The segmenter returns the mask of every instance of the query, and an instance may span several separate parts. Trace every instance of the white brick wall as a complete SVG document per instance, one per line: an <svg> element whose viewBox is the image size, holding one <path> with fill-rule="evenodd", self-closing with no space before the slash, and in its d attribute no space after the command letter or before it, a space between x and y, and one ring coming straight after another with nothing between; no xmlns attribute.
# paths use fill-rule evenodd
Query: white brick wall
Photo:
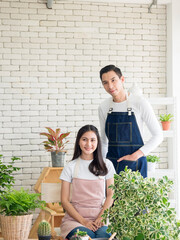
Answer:
<svg viewBox="0 0 180 240"><path fill-rule="evenodd" d="M152 13L148 13L148 5L126 4L91 3L87 1L81 2L72 2L54 1L52 10L46 8L46 1L30 0L0 0L0 45L1 49L0 60L0 151L4 156L4 161L8 162L12 155L21 157L22 161L16 165L23 168L17 176L16 185L32 189L43 167L50 166L50 154L45 152L41 144L43 140L39 134L47 126L54 128L60 127L63 131L71 131L69 139L67 160L71 160L76 132L84 124L91 123L99 127L97 112L98 104L108 96L101 85L99 77L99 69L108 64L114 64L119 66L124 74L126 81L125 86L129 88L136 81L142 89L146 97L157 96L166 96L166 8L163 4L152 8ZM164 143L157 149L163 159L161 164L166 165L166 144ZM155 109L157 116L160 109Z"/></svg>

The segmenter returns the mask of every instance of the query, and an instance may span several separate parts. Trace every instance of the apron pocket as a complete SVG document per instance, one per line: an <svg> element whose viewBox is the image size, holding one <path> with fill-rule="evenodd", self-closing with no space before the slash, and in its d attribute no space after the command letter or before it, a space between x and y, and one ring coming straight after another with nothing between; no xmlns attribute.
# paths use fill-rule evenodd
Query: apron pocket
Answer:
<svg viewBox="0 0 180 240"><path fill-rule="evenodd" d="M127 122L111 123L108 122L107 127L107 136L108 138L110 143L131 143L132 141L132 124L131 122Z"/></svg>

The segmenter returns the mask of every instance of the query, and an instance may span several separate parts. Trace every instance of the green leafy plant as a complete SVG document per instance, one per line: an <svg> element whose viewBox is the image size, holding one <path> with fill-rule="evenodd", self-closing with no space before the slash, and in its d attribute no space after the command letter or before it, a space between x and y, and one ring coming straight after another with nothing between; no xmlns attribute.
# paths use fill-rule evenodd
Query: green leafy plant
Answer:
<svg viewBox="0 0 180 240"><path fill-rule="evenodd" d="M79 231L79 229L77 229L77 230L71 238L71 240L80 240L84 237L88 237L87 232L83 231Z"/></svg>
<svg viewBox="0 0 180 240"><path fill-rule="evenodd" d="M82 236L87 236L87 232L83 231L79 231L79 230L78 228L77 232L74 233L74 235L84 237Z"/></svg>
<svg viewBox="0 0 180 240"><path fill-rule="evenodd" d="M13 166L14 162L18 160L20 160L20 158L16 157L12 157L11 160L10 164L4 164L1 159L2 159L3 155L0 155L0 194L4 193L6 190L11 188L15 181L14 180L14 176L12 174L18 171L21 168L15 167Z"/></svg>
<svg viewBox="0 0 180 240"><path fill-rule="evenodd" d="M63 142L65 139L70 133L70 132L65 133L61 133L61 129L59 128L57 128L54 132L54 130L48 127L45 128L48 130L48 133L47 133L44 132L39 134L45 136L49 139L48 140L43 142L45 149L46 150L49 152L53 152L55 151L56 153L61 152L64 148L66 143L70 141Z"/></svg>
<svg viewBox="0 0 180 240"><path fill-rule="evenodd" d="M108 217L110 223L107 231L112 233L115 232L117 233L117 239L122 240L150 240L154 239L159 240L177 240L180 232L179 228L179 224L176 219L176 214L175 209L170 207L169 199L168 198L168 194L171 190L173 182L169 180L167 176L165 176L157 181L153 178L143 178L139 172L132 171L126 167L119 175L115 174L114 177L114 185L109 186L114 192L113 198L115 203L108 209L104 212L103 217L104 223Z"/></svg>
<svg viewBox="0 0 180 240"><path fill-rule="evenodd" d="M45 220L44 220L40 222L38 226L38 235L41 236L47 236L51 235L51 227L50 223Z"/></svg>
<svg viewBox="0 0 180 240"><path fill-rule="evenodd" d="M159 117L161 122L172 121L173 121L173 117L175 117L171 114L161 114Z"/></svg>
<svg viewBox="0 0 180 240"><path fill-rule="evenodd" d="M8 190L0 195L0 214L2 214L6 216L16 216L29 214L29 211L32 211L36 209L37 208L41 208L45 207L45 201L40 200L39 197L42 194L36 193L30 193L29 190L24 190L22 187L20 190L16 190L14 189Z"/></svg>
<svg viewBox="0 0 180 240"><path fill-rule="evenodd" d="M158 156L154 155L148 155L147 157L146 155L147 162L153 162L151 163L160 162L160 158Z"/></svg>

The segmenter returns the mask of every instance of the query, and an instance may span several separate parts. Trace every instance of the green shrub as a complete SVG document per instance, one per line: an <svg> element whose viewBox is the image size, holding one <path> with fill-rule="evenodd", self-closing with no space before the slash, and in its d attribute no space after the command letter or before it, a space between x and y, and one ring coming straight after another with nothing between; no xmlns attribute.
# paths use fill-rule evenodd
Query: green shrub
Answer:
<svg viewBox="0 0 180 240"><path fill-rule="evenodd" d="M3 214L7 216L16 216L29 214L29 211L32 211L36 209L37 208L42 208L45 206L45 202L40 200L39 198L40 194L38 193L29 193L29 190L24 190L22 187L21 190L14 190L16 189L9 190L1 194L0 195L0 214Z"/></svg>
<svg viewBox="0 0 180 240"><path fill-rule="evenodd" d="M21 168L15 167L13 166L14 162L18 160L20 160L20 158L16 157L12 157L11 160L10 164L4 164L1 159L2 159L3 155L0 155L0 194L4 193L6 190L10 189L15 181L14 180L14 176L12 175L13 173L18 171Z"/></svg>
<svg viewBox="0 0 180 240"><path fill-rule="evenodd" d="M176 214L175 209L170 207L170 204L168 198L168 194L172 187L173 182L169 180L167 176L165 176L157 181L153 178L143 178L139 172L132 171L126 167L119 175L117 174L114 175L114 184L109 187L114 190L114 194L113 195L114 203L111 207L104 212L103 217L104 223L108 217L110 223L106 232L117 233L116 237L120 240L138 240L142 239L147 240L177 240L180 232L179 228L179 224L176 219Z"/></svg>

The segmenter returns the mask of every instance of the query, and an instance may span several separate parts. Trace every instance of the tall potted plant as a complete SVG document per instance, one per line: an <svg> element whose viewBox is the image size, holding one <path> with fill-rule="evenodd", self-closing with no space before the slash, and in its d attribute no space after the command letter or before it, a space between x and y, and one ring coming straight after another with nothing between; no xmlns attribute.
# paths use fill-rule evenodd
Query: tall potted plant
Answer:
<svg viewBox="0 0 180 240"><path fill-rule="evenodd" d="M64 165L65 155L66 151L64 149L66 143L70 141L65 141L64 143L65 138L71 133L69 132L65 133L61 133L61 130L62 129L58 128L54 131L54 130L48 127L45 128L48 130L48 134L44 132L39 134L45 136L49 139L45 141L43 141L43 143L46 151L51 152L52 164L53 167L63 167Z"/></svg>
<svg viewBox="0 0 180 240"><path fill-rule="evenodd" d="M0 194L0 216L2 235L6 240L27 240L28 238L32 222L32 218L33 216L32 211L36 209L37 208L42 208L45 206L45 202L40 200L39 198L40 194L36 193L31 193L27 190L24 190L23 188L19 190L11 189L6 191Z"/></svg>
<svg viewBox="0 0 180 240"><path fill-rule="evenodd" d="M170 207L170 204L168 198L168 193L171 189L173 182L169 180L166 176L156 182L154 178L143 178L139 172L133 172L129 169L125 168L125 171L122 171L119 175L115 174L114 177L114 185L109 186L115 191L113 196L114 200L114 204L108 209L104 212L103 217L104 222L108 217L110 223L107 231L112 233L116 231L117 239L122 240L149 240L153 239L170 240L177 240L180 233L179 224L176 219L176 214L175 209Z"/></svg>

